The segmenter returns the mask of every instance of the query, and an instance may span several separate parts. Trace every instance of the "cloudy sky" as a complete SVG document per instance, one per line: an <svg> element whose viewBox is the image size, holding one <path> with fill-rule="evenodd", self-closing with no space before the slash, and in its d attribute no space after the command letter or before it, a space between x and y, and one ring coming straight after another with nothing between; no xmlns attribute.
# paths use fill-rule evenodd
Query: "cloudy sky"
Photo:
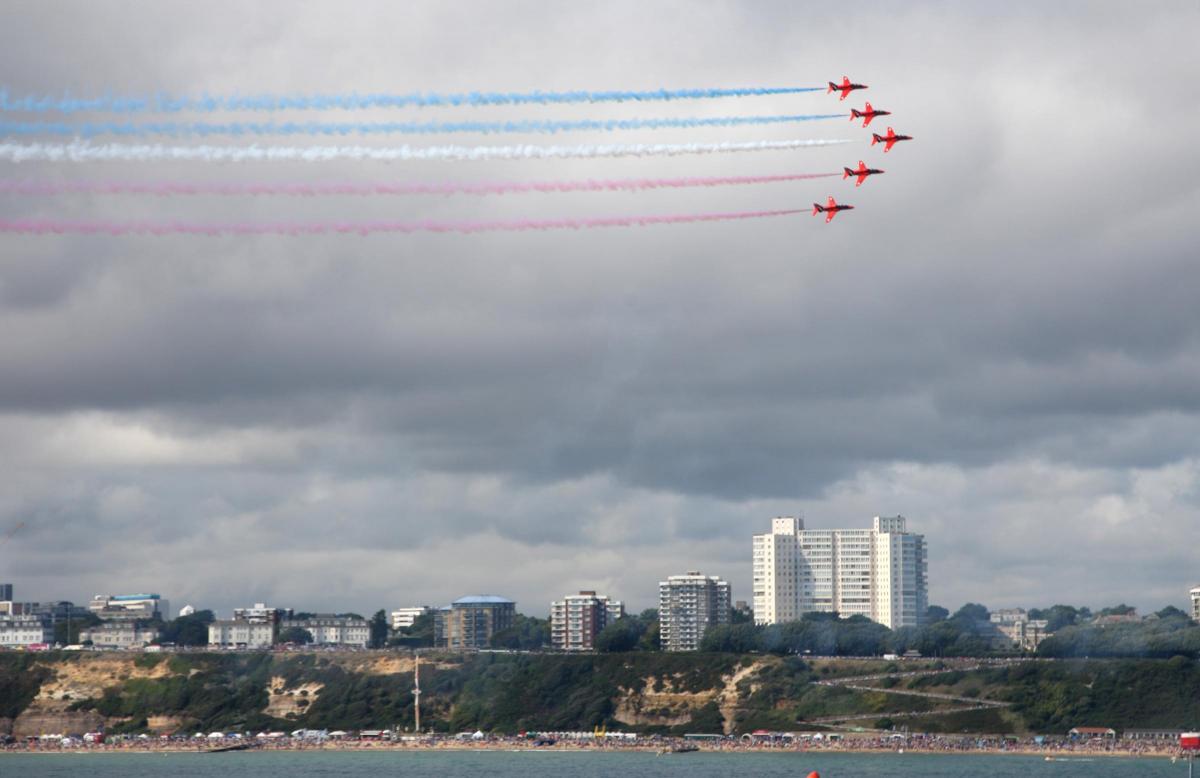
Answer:
<svg viewBox="0 0 1200 778"><path fill-rule="evenodd" d="M806 214L770 220L582 232L300 238L0 237L0 531L26 524L0 551L0 580L15 582L21 600L146 590L222 612L257 600L299 609L370 611L485 592L509 595L529 614L575 588L599 588L639 608L652 605L660 577L694 568L729 578L736 599L749 599L751 537L775 515L803 515L810 527L867 527L873 515L902 513L927 539L932 603L1181 605L1200 578L1200 300L1196 3L977 4L654 2L597 3L177 3L10 2L0 33L0 78L11 94L225 94L809 86L847 75L872 87L842 104L825 93L676 103L377 111L361 119L484 119L754 115L845 111L864 94L915 140L884 156L860 127L839 120L795 126L505 137L454 136L458 143L666 142L848 137L854 144L813 150L700 157L520 162L171 164L0 162L0 177L51 180L270 182L504 180L825 172L863 160L888 172L857 189L841 179L697 191L437 198L0 197L0 216L152 219L503 218L802 208L830 193L859 207L828 226Z"/></svg>

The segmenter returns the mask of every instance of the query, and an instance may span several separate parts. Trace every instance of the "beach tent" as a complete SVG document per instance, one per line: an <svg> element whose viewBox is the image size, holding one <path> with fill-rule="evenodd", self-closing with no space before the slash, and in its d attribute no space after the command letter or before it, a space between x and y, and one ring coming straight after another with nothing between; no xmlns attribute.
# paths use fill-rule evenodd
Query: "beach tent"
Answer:
<svg viewBox="0 0 1200 778"><path fill-rule="evenodd" d="M470 737L474 740L481 740L485 738L484 732L478 730Z"/></svg>

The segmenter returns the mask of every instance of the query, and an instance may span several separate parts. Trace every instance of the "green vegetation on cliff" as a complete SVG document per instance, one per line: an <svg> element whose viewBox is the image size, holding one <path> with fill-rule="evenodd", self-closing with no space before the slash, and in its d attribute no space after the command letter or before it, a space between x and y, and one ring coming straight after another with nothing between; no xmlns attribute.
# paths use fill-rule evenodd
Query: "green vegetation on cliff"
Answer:
<svg viewBox="0 0 1200 778"><path fill-rule="evenodd" d="M869 726L883 719L911 730L1060 733L1079 725L1191 727L1200 724L1200 663L1182 655L1171 659L1032 661L974 668L960 661L953 669L935 660L901 663L851 659L813 660L765 654L635 652L593 655L517 654L428 655L422 662L422 724L440 731L590 730L595 727L665 733L810 729L840 720ZM413 725L411 656L393 652L361 654L215 652L153 655L0 653L0 719L51 713L102 715L112 731L290 730L300 728L356 729ZM1003 707L964 712L973 699ZM839 679L893 674L850 682L858 688L839 685Z"/></svg>
<svg viewBox="0 0 1200 778"><path fill-rule="evenodd" d="M34 656L30 655L0 653L0 718L14 718L26 709L39 692L42 682L49 676L51 671L44 663L38 662Z"/></svg>

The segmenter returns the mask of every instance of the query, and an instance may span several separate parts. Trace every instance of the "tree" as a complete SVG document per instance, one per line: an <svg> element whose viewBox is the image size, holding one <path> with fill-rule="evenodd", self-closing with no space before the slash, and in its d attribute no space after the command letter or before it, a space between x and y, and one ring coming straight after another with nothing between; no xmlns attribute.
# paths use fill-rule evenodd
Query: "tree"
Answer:
<svg viewBox="0 0 1200 778"><path fill-rule="evenodd" d="M804 622L817 623L819 622L834 623L838 621L841 615L836 611L811 611L803 614L800 620Z"/></svg>
<svg viewBox="0 0 1200 778"><path fill-rule="evenodd" d="M631 651L636 648L640 639L647 628L636 618L626 617L609 624L595 636L594 647L597 651L604 653L614 653Z"/></svg>
<svg viewBox="0 0 1200 778"><path fill-rule="evenodd" d="M63 645L70 645L79 643L79 635L82 630L101 623L102 619L90 612L80 617L73 617L69 620L62 620L54 623L54 642Z"/></svg>
<svg viewBox="0 0 1200 778"><path fill-rule="evenodd" d="M412 648L433 646L435 629L435 615L431 613L426 613L415 618L411 626L401 628L397 634L391 638L388 645L408 647Z"/></svg>
<svg viewBox="0 0 1200 778"><path fill-rule="evenodd" d="M748 608L733 608L730 612L730 616L731 624L737 624L754 623L754 618L753 611Z"/></svg>
<svg viewBox="0 0 1200 778"><path fill-rule="evenodd" d="M639 614L636 617L644 626L649 627L651 623L658 622L659 620L659 611L655 608L649 608L644 610Z"/></svg>
<svg viewBox="0 0 1200 778"><path fill-rule="evenodd" d="M986 606L975 603L968 603L964 605L954 614L953 619L965 619L973 621L988 621L990 618L990 613Z"/></svg>
<svg viewBox="0 0 1200 778"><path fill-rule="evenodd" d="M947 608L936 605L929 605L926 611L926 622L930 624L937 622L946 620L950 614Z"/></svg>
<svg viewBox="0 0 1200 778"><path fill-rule="evenodd" d="M309 644L313 642L313 637L309 631L301 627L293 626L281 631L276 638L276 642L281 644L288 643L303 645Z"/></svg>
<svg viewBox="0 0 1200 778"><path fill-rule="evenodd" d="M1047 621L1046 632L1055 632L1062 628L1076 624L1084 616L1084 612L1088 609L1078 609L1072 606L1060 604L1056 604L1046 609L1031 609L1028 616L1032 619L1042 619Z"/></svg>
<svg viewBox="0 0 1200 778"><path fill-rule="evenodd" d="M1108 616L1112 615L1119 616L1124 616L1134 614L1136 611L1135 607L1123 604L1104 608L1099 612L1098 616Z"/></svg>
<svg viewBox="0 0 1200 778"><path fill-rule="evenodd" d="M739 624L721 625L709 628L705 633L700 643L700 650L707 652L744 653L755 652L761 650L761 638L759 628L752 624Z"/></svg>
<svg viewBox="0 0 1200 778"><path fill-rule="evenodd" d="M208 627L215 619L214 613L208 609L195 612L189 615L184 615L164 624L160 634L160 640L165 643L173 643L180 646L203 646L208 644Z"/></svg>
<svg viewBox="0 0 1200 778"><path fill-rule="evenodd" d="M490 645L495 648L503 648L519 650L532 650L544 647L550 643L550 625L548 620L516 613L512 626L495 633L491 638Z"/></svg>
<svg viewBox="0 0 1200 778"><path fill-rule="evenodd" d="M1180 618L1187 619L1191 619L1186 612L1174 606L1168 605L1154 614L1161 619L1176 619Z"/></svg>
<svg viewBox="0 0 1200 778"><path fill-rule="evenodd" d="M638 642L638 649L644 651L657 651L661 650L661 644L660 623L657 617L657 611L654 611L655 618L647 623L643 621L646 625L645 630ZM647 614L643 611L642 618ZM640 616L638 620L643 620Z"/></svg>
<svg viewBox="0 0 1200 778"><path fill-rule="evenodd" d="M389 630L387 615L384 610L380 609L372 616L370 623L370 631L369 648L382 648L386 643L388 638Z"/></svg>

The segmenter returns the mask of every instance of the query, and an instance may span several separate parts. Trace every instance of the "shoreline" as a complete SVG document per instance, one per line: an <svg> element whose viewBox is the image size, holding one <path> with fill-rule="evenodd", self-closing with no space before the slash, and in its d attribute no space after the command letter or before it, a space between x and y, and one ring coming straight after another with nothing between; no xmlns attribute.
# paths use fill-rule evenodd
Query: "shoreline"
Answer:
<svg viewBox="0 0 1200 778"><path fill-rule="evenodd" d="M399 744L383 742L310 745L254 746L234 751L217 751L200 746L192 747L183 744L111 746L25 748L13 747L0 748L0 755L31 754L41 755L162 754L268 753L277 752L297 753L472 752L508 753L523 752L567 753L652 753L684 756L688 754L664 753L670 744L647 744L612 746L598 746L587 744L570 744L546 746L525 745L520 743L490 743L485 745L451 744ZM992 757L1001 756L1035 757L1051 761L1077 761L1087 759L1185 759L1178 750L1148 750L1143 751L1092 749L1084 750L1012 748L934 748L907 746L900 748L844 747L740 746L718 747L701 745L694 753L738 755L772 753L837 755L870 755L900 757L910 754L924 756L936 755Z"/></svg>

